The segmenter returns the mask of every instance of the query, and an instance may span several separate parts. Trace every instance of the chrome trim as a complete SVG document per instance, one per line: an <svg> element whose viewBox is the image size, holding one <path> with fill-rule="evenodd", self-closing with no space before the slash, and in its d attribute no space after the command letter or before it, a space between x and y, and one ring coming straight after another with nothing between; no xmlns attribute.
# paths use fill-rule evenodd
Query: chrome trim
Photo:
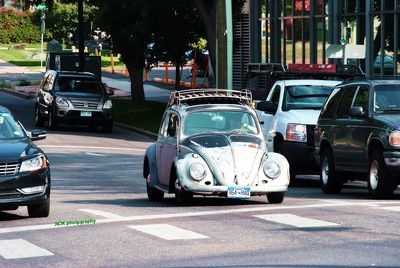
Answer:
<svg viewBox="0 0 400 268"><path fill-rule="evenodd" d="M20 164L16 162L12 162L10 163L0 163L0 176L13 175L17 174L19 170L20 166Z"/></svg>

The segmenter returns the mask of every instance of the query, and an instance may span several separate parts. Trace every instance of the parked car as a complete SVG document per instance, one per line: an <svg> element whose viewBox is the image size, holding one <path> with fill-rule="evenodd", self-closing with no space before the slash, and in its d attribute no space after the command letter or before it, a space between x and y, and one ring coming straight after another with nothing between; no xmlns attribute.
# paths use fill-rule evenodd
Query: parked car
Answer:
<svg viewBox="0 0 400 268"><path fill-rule="evenodd" d="M335 88L324 107L319 117L315 135L316 147L316 158L320 165L320 179L322 190L327 193L339 193L344 182L355 179L366 180L368 184L368 190L372 197L389 197L394 191L400 182L400 81L356 80L351 82L343 83Z"/></svg>
<svg viewBox="0 0 400 268"><path fill-rule="evenodd" d="M50 174L50 165L47 157L42 150L32 143L32 141L44 139L46 136L46 132L38 129L32 130L30 138L20 122L4 107L0 106L0 210L14 210L21 206L28 206L28 213L30 217L48 217L50 209L50 187L51 183Z"/></svg>
<svg viewBox="0 0 400 268"><path fill-rule="evenodd" d="M232 198L249 198L253 195L266 195L269 203L282 203L289 181L289 166L287 160L280 154L268 152L259 122L254 109L250 105L252 100L250 91L213 90L184 90L172 92L169 103L162 119L157 141L147 148L144 159L143 175L146 180L148 198L152 201L162 200L165 193L175 193L176 200L178 205L190 204L194 195L214 195Z"/></svg>
<svg viewBox="0 0 400 268"><path fill-rule="evenodd" d="M393 57L388 55L384 55L383 70L383 74L386 75L392 75L394 74L394 70L396 67L397 66L395 62ZM374 73L376 74L380 74L381 72L381 66L382 60L381 55L378 55L375 59L373 67L374 67Z"/></svg>
<svg viewBox="0 0 400 268"><path fill-rule="evenodd" d="M71 72L48 70L44 76L37 93L35 111L35 117L36 125L40 127L44 125L46 121L48 129L56 128L60 123L73 124L86 124L93 128L101 125L104 132L112 132L113 124L112 102L109 96L113 94L112 90L107 91L100 79L93 74L89 73Z"/></svg>

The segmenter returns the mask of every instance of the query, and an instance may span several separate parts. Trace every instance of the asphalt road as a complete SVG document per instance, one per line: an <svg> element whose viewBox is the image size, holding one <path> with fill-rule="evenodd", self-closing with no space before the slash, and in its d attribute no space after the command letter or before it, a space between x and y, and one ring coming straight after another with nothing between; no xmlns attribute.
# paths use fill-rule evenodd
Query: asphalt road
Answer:
<svg viewBox="0 0 400 268"><path fill-rule="evenodd" d="M341 195L325 195L320 190L317 177L300 178L288 192L283 204L275 205L268 204L265 197L254 197L250 200L237 201L220 198L195 198L193 205L188 207L175 207L173 195L167 195L163 202L149 202L146 195L145 182L142 176L142 160L145 149L151 141L145 137L117 128L113 134L90 131L85 127L66 127L56 131L49 131L47 139L36 143L47 153L51 163L52 177L51 212L49 218L35 219L28 218L26 208L22 207L15 211L0 212L0 267L322 267L400 267L400 236L399 232L400 212L400 190L389 200L373 200L369 198L365 183L358 182L346 185ZM29 130L33 128L33 105L31 101L0 93L0 104L9 107ZM64 221L65 225L55 225Z"/></svg>

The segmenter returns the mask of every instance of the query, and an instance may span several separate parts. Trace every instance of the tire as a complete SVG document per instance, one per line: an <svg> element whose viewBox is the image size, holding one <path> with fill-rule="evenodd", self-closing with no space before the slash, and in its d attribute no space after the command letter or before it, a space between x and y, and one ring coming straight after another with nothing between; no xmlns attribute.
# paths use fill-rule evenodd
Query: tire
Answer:
<svg viewBox="0 0 400 268"><path fill-rule="evenodd" d="M104 122L102 126L102 131L105 133L112 133L113 127L113 121L106 121L108 122Z"/></svg>
<svg viewBox="0 0 400 268"><path fill-rule="evenodd" d="M373 198L379 198L392 197L393 193L397 186L396 182L387 169L381 150L374 150L370 156L369 163L369 176L367 181L368 185L368 190L370 194Z"/></svg>
<svg viewBox="0 0 400 268"><path fill-rule="evenodd" d="M335 168L333 156L331 149L327 148L322 151L320 160L320 181L321 187L323 191L324 192L328 194L335 194L340 193L341 190L343 185L343 181L342 180L338 175Z"/></svg>
<svg viewBox="0 0 400 268"><path fill-rule="evenodd" d="M154 202L163 200L164 196L164 192L154 187L152 187L148 181L147 179L146 181L146 186L148 198L150 201ZM147 176L150 177L150 175Z"/></svg>
<svg viewBox="0 0 400 268"><path fill-rule="evenodd" d="M57 129L58 125L58 119L54 116L53 115L52 109L50 109L48 119L48 129L53 130Z"/></svg>
<svg viewBox="0 0 400 268"><path fill-rule="evenodd" d="M187 206L193 203L193 193L187 191L182 187L179 184L178 180L177 179L175 182L175 194L176 204L179 206Z"/></svg>
<svg viewBox="0 0 400 268"><path fill-rule="evenodd" d="M29 217L48 217L50 210L50 198L47 198L42 204L36 205L28 205L28 211Z"/></svg>
<svg viewBox="0 0 400 268"><path fill-rule="evenodd" d="M283 202L285 194L285 192L275 192L273 193L268 193L267 195L267 199L270 204L279 204Z"/></svg>
<svg viewBox="0 0 400 268"><path fill-rule="evenodd" d="M45 118L40 114L39 109L36 105L35 112L35 125L38 127L43 127L45 122Z"/></svg>
<svg viewBox="0 0 400 268"><path fill-rule="evenodd" d="M278 153L283 155L283 142L282 138L275 138L274 141L274 152ZM295 168L290 167L290 177L289 186L293 186L295 184L296 172L294 169Z"/></svg>

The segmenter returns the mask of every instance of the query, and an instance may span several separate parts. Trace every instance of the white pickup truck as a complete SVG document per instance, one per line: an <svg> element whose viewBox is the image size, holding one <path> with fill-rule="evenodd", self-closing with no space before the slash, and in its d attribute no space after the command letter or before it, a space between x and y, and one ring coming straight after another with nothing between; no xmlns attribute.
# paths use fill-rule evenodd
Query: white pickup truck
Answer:
<svg viewBox="0 0 400 268"><path fill-rule="evenodd" d="M318 174L318 166L314 157L314 129L321 111L334 86L346 79L351 79L355 77L366 77L359 67L348 65L322 64L293 64L285 65L273 63L250 63L248 66L246 82L256 76L260 77L264 76L266 84L265 89L268 93L266 98L257 103L257 114L260 120L264 122L264 133L269 151L281 153L286 157L290 165L290 174L292 183L296 175L305 174Z"/></svg>
<svg viewBox="0 0 400 268"><path fill-rule="evenodd" d="M334 86L340 83L339 81L305 79L303 80L281 80L276 82L271 89L265 101L258 102L257 111L259 119L264 122L264 133L269 151L281 153L288 159L290 165L291 181L299 174L313 174L318 171L317 164L314 159L314 140L313 133L321 110L326 100L329 96Z"/></svg>

